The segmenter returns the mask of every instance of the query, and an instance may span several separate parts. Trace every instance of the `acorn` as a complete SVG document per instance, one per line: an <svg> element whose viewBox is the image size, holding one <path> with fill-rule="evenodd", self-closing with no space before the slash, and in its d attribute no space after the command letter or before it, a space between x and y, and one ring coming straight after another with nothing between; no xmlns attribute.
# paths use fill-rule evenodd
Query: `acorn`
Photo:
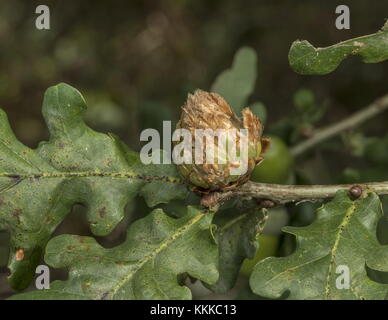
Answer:
<svg viewBox="0 0 388 320"><path fill-rule="evenodd" d="M215 93L211 93L200 90L196 90L193 94L189 94L186 102L182 109L181 118L177 125L177 129L186 129L191 133L192 159L190 163L177 164L178 170L187 183L191 186L194 191L202 194L217 191L224 191L231 190L243 184L249 180L251 173L257 164L264 160L263 155L268 148L270 139L262 136L264 128L259 118L248 108L243 109L241 119L236 115L226 101L219 95ZM234 146L228 138L227 139L225 149L225 141L213 136L213 140L202 139L203 146L200 150L203 161L198 161L195 157L195 148L199 146L195 143L197 129L207 130L211 128L210 132L216 132L220 129L224 132L231 132L235 134ZM245 157L244 169L239 172L238 167L242 166L242 162L238 163L235 157L231 157L229 153L229 147L235 146L237 151L235 155L239 156L239 149L246 142L247 157ZM206 154L211 151L215 154L216 161L210 163L206 161ZM174 146L182 142L182 140L174 142Z"/></svg>

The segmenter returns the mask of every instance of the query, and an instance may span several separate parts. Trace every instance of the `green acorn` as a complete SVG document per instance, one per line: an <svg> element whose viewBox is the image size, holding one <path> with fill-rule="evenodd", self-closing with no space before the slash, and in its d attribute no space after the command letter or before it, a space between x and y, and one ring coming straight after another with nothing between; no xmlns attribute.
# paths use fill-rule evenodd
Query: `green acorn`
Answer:
<svg viewBox="0 0 388 320"><path fill-rule="evenodd" d="M177 129L186 129L190 131L192 139L192 151L193 155L191 164L184 163L177 165L178 170L184 179L192 186L193 190L202 193L206 193L214 191L223 191L230 190L248 181L251 173L257 164L263 160L263 155L269 144L269 139L262 136L263 130L263 126L259 118L248 108L242 109L242 117L240 118L234 113L226 101L219 95L215 93L211 93L200 90L196 90L194 94L189 94L186 103L182 108L181 118L177 125ZM210 129L214 132L219 129L223 129L229 132L234 128L238 134L236 136L237 156L239 156L240 142L243 141L239 132L240 129L247 129L248 155L246 167L248 169L242 174L234 174L235 170L231 170L239 165L236 161L232 161L227 149L231 144L228 139L226 143L226 149L216 138L212 141L213 145L206 145L209 140L203 140L202 159L206 159L206 154L209 150L213 150L216 159L223 159L223 161L196 163L194 155L195 151L195 132L199 129ZM180 144L181 140L173 144L175 145Z"/></svg>

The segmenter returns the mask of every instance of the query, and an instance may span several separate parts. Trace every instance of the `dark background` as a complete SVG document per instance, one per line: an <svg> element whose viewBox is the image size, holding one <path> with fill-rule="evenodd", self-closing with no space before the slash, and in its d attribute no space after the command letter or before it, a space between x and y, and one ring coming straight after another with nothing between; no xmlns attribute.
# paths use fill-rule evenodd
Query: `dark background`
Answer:
<svg viewBox="0 0 388 320"><path fill-rule="evenodd" d="M139 133L141 129L160 126L162 120L177 119L187 94L197 88L208 90L217 75L231 65L233 55L241 46L251 46L258 53L258 79L251 101L261 100L267 107L269 126L293 114L292 97L294 92L303 87L313 91L317 100L328 104L328 111L318 125L325 125L337 121L361 108L387 92L388 76L388 63L364 64L357 56L346 59L335 72L325 76L300 76L290 69L287 57L291 43L298 39L306 39L316 46L326 46L351 38L375 32L381 28L388 15L388 1L313 1L235 1L231 0L201 1L196 0L144 1L29 1L1 0L0 8L0 107L4 109L17 136L22 142L31 147L48 138L47 131L40 111L44 91L50 86L64 81L79 89L85 96L90 108L87 117L89 123L97 130L114 132L133 148L139 150ZM40 4L48 5L51 11L51 30L36 30L35 25L35 7ZM349 5L351 12L351 30L337 30L335 26L335 7L341 4ZM381 135L385 132L388 115L384 114L363 127L368 134ZM71 229L72 221L69 217L63 230L81 234L88 233L87 225ZM334 170L341 170L348 158L333 159ZM0 296L6 296L9 289L4 279L0 281ZM324 175L320 182L327 182ZM8 272L3 268L3 277Z"/></svg>
<svg viewBox="0 0 388 320"><path fill-rule="evenodd" d="M327 46L346 39L376 32L383 25L388 13L386 1L234 1L230 0L214 1L183 0L165 1L14 1L2 0L0 6L0 105L7 113L18 137L29 146L36 146L37 142L48 137L40 111L43 94L48 87L59 82L66 82L78 88L86 97L91 107L96 100L108 110L112 107L114 115L103 117L92 112L91 117L97 127L118 133L133 146L138 145L138 132L153 114L154 110L163 109L167 118L177 116L188 92L198 87L208 91L216 75L230 66L234 53L242 46L249 45L258 53L258 79L252 100L264 101L269 110L269 123L292 112L291 103L292 94L300 87L309 87L321 99L330 99L330 107L327 122L333 121L364 106L386 91L388 80L387 63L362 64L356 56L348 59L332 74L325 76L300 76L289 68L287 56L290 45L295 39L306 39L316 46ZM335 26L335 9L338 4L349 4L351 12L351 30L337 30ZM35 25L35 9L38 4L47 4L51 11L51 30L36 30Z"/></svg>

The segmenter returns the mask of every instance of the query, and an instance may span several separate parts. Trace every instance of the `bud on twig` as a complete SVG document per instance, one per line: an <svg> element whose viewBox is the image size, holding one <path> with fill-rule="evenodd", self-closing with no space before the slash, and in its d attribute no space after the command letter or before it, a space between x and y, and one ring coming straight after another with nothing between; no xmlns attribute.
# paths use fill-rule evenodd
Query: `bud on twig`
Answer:
<svg viewBox="0 0 388 320"><path fill-rule="evenodd" d="M353 185L349 190L349 192L351 196L353 199L357 199L362 195L363 191L362 187L359 185Z"/></svg>

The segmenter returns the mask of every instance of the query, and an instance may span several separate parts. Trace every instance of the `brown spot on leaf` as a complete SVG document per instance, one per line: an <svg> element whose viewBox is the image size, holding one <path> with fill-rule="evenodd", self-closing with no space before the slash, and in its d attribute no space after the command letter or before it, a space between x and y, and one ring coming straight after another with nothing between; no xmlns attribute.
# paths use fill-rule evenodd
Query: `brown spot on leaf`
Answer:
<svg viewBox="0 0 388 320"><path fill-rule="evenodd" d="M22 215L22 210L20 209L17 209L13 210L12 214L16 219L18 224L20 224L21 223L20 218L21 213Z"/></svg>
<svg viewBox="0 0 388 320"><path fill-rule="evenodd" d="M104 218L106 215L107 214L106 209L105 207L101 208L100 207L99 211L98 211L101 218Z"/></svg>
<svg viewBox="0 0 388 320"><path fill-rule="evenodd" d="M21 248L17 250L15 254L16 261L22 261L24 258L25 252L23 248Z"/></svg>
<svg viewBox="0 0 388 320"><path fill-rule="evenodd" d="M7 177L15 180L19 180L21 178L20 175L14 174L11 174L7 175Z"/></svg>
<svg viewBox="0 0 388 320"><path fill-rule="evenodd" d="M105 292L101 295L100 299L101 297L101 300L104 300L108 297L109 293L110 292Z"/></svg>

